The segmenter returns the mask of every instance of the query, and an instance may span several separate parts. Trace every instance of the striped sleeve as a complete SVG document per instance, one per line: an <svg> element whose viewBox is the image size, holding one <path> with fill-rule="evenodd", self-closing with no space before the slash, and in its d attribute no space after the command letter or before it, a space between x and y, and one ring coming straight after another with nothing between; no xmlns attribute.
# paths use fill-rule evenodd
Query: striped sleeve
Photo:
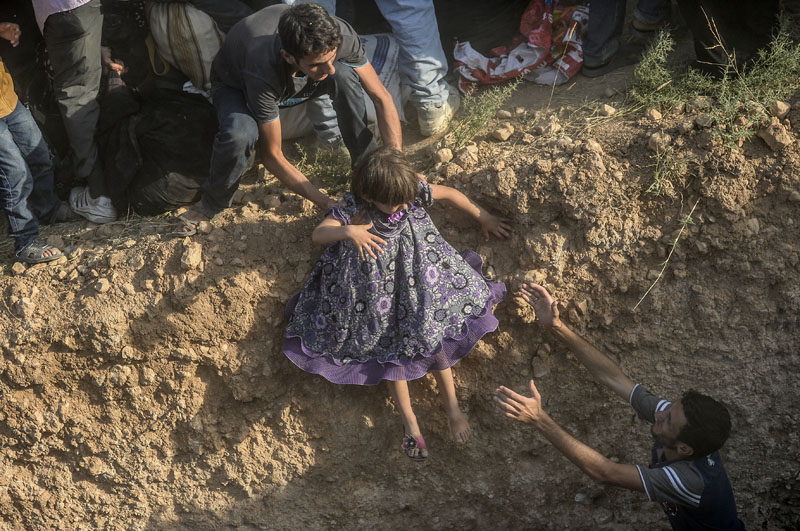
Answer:
<svg viewBox="0 0 800 531"><path fill-rule="evenodd" d="M636 465L649 500L659 502L671 502L683 506L695 508L699 507L704 487L704 481L699 471L688 461L676 461L666 466L653 468Z"/></svg>
<svg viewBox="0 0 800 531"><path fill-rule="evenodd" d="M629 398L629 402L640 418L649 422L655 423L654 413L665 410L670 407L672 403L664 399L656 397L647 389L639 384L636 384L633 389Z"/></svg>

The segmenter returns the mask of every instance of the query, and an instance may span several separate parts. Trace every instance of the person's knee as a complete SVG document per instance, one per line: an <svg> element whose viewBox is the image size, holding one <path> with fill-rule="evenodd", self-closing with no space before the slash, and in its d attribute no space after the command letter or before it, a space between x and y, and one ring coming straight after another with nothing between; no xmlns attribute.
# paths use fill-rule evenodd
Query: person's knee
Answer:
<svg viewBox="0 0 800 531"><path fill-rule="evenodd" d="M252 148L256 143L258 139L258 126L254 119L250 116L236 115L227 120L224 126L220 125L219 136L220 140L224 143L238 148L245 149Z"/></svg>

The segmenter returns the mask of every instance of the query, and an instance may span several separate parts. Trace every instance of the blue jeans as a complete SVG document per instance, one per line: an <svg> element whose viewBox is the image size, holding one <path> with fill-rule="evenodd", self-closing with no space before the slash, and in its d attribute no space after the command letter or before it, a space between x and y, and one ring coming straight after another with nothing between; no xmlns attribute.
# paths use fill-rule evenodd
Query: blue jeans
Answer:
<svg viewBox="0 0 800 531"><path fill-rule="evenodd" d="M259 137L258 124L248 108L244 92L224 85L215 85L212 89L212 100L217 113L219 128L213 144L209 177L203 187L203 197L199 210L207 216L212 217L230 206L242 175L246 169L248 160L255 150ZM343 140L349 151L353 164L365 154L377 148L374 136L367 125L367 114L358 75L352 67L337 62L335 75L329 77L320 88L332 100L335 113L334 117L338 122ZM310 105L317 97L301 105Z"/></svg>
<svg viewBox="0 0 800 531"><path fill-rule="evenodd" d="M0 200L8 222L8 235L15 240L15 253L25 247L39 236L39 219L44 223L52 222L57 213L60 202L54 191L54 180L49 149L30 112L19 102L14 111L10 114L0 119Z"/></svg>
<svg viewBox="0 0 800 531"><path fill-rule="evenodd" d="M584 59L586 67L595 67L605 64L616 54L620 46L620 39L623 29L626 6L626 0L592 0L590 4L589 22L586 39L583 44ZM641 21L650 24L655 24L662 20L669 15L670 4L669 0L639 0L634 16Z"/></svg>

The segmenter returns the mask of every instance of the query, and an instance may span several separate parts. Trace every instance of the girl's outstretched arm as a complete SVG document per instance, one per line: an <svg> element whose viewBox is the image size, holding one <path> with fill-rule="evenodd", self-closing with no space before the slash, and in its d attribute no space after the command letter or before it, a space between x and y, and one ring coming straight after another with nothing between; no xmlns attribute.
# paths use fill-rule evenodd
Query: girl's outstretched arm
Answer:
<svg viewBox="0 0 800 531"><path fill-rule="evenodd" d="M369 254L372 258L376 258L375 251L381 254L383 253L382 246L386 244L385 240L376 235L369 232L372 223L364 225L360 224L343 225L342 222L332 217L327 217L312 231L312 240L315 244L326 245L338 241L350 239L359 251L362 259L366 258L365 253Z"/></svg>
<svg viewBox="0 0 800 531"><path fill-rule="evenodd" d="M431 184L433 199L437 201L444 201L470 215L480 223L485 240L489 240L489 233L504 239L508 237L510 232L509 220L495 216L490 213L456 189L447 186Z"/></svg>

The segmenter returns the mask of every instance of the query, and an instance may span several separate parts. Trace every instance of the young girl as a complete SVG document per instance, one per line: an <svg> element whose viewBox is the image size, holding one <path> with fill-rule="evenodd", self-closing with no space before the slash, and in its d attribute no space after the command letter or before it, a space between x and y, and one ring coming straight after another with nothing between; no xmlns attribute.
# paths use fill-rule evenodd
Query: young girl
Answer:
<svg viewBox="0 0 800 531"><path fill-rule="evenodd" d="M387 379L394 402L404 422L403 448L409 458L420 462L427 457L427 447L411 406L407 383L433 370L455 442L465 443L470 434L470 425L458 406L450 367L466 355L483 335L495 329L498 323L491 310L505 295L505 285L487 280L481 274L481 258L470 250L460 254L444 240L423 208L440 199L470 214L481 224L485 238L490 233L506 239L509 228L504 220L493 216L455 189L421 182L402 153L392 148L381 148L363 159L351 176L352 193L348 193L311 234L313 242L328 245L301 292L288 303L289 322L282 350L290 360L305 371L318 374L335 383L373 385Z"/></svg>

